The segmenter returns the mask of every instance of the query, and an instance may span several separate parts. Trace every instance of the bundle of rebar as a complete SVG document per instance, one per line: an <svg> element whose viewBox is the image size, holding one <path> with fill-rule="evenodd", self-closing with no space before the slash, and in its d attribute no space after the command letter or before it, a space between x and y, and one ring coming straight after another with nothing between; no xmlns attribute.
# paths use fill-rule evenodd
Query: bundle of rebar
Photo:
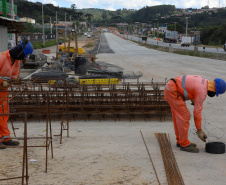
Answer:
<svg viewBox="0 0 226 185"><path fill-rule="evenodd" d="M171 146L169 135L168 134L168 137L166 133L155 133L155 134L160 146L162 157L164 164L166 174L168 183L168 185L184 185L184 182L178 166Z"/></svg>

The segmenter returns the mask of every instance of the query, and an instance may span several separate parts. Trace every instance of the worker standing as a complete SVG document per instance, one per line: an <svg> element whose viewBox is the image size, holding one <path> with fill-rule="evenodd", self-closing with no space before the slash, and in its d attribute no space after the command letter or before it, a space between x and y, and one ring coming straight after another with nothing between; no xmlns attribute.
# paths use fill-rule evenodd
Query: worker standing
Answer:
<svg viewBox="0 0 226 185"><path fill-rule="evenodd" d="M197 148L195 143L191 143L188 139L189 122L191 116L185 102L187 100L191 100L194 106L194 110L193 112L195 125L197 130L197 134L200 139L205 142L207 137L205 133L203 132L201 123L202 121L202 114L201 112L203 108L203 103L207 96L212 97L217 96L224 93L226 89L226 84L224 80L217 78L213 81L210 81L201 76L193 75L183 75L185 76L180 76L167 82L164 91L164 97L168 102L171 107L171 110L173 119L174 127L177 143L177 147L180 147L180 150L194 153L198 153L199 149Z"/></svg>
<svg viewBox="0 0 226 185"><path fill-rule="evenodd" d="M20 42L21 43L17 45L13 48L4 52L0 53L0 114L4 114L9 113L8 100L8 88L10 85L10 81L12 80L16 80L18 79L20 64L21 61L25 63L27 56L33 52L33 47L31 43L28 40L24 39L24 40ZM9 131L7 122L9 117L8 115L0 115L0 149L5 149L7 145L11 146L15 146L19 145L19 141L13 141L10 136L10 131Z"/></svg>

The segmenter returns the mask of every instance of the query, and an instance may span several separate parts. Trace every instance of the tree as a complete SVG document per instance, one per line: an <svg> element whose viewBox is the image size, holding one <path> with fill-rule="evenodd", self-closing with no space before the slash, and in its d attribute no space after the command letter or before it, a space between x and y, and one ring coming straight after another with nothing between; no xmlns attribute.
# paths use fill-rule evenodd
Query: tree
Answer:
<svg viewBox="0 0 226 185"><path fill-rule="evenodd" d="M122 17L120 16L115 16L111 17L111 22L116 23L122 22L121 21Z"/></svg>
<svg viewBox="0 0 226 185"><path fill-rule="evenodd" d="M102 19L105 19L103 20L108 19L108 15L109 16L107 11L104 11L102 14Z"/></svg>
<svg viewBox="0 0 226 185"><path fill-rule="evenodd" d="M27 23L26 25L27 29L27 32L33 33L33 25L31 23Z"/></svg>
<svg viewBox="0 0 226 185"><path fill-rule="evenodd" d="M91 14L85 14L86 19L87 17L88 27L90 27L90 23L92 18L93 18L93 15Z"/></svg>
<svg viewBox="0 0 226 185"><path fill-rule="evenodd" d="M167 29L171 31L178 31L180 33L184 33L185 32L185 28L180 24L176 23L177 24L173 24L167 25Z"/></svg>
<svg viewBox="0 0 226 185"><path fill-rule="evenodd" d="M72 4L71 7L72 10L75 10L76 9L76 5L74 4Z"/></svg>
<svg viewBox="0 0 226 185"><path fill-rule="evenodd" d="M85 14L85 18L86 17L88 22L91 22L91 20L93 17L93 15L91 14Z"/></svg>

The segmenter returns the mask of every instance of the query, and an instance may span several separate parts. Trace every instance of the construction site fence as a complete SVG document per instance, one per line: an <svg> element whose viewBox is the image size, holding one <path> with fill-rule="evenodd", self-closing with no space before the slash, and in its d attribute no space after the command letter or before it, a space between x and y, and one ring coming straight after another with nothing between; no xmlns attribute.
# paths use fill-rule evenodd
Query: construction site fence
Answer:
<svg viewBox="0 0 226 185"><path fill-rule="evenodd" d="M24 37L25 38L27 39L31 42L36 42L43 41L43 35L41 34L18 34L18 41L22 41ZM46 33L45 38L46 41L51 40L56 40L56 34L47 34Z"/></svg>

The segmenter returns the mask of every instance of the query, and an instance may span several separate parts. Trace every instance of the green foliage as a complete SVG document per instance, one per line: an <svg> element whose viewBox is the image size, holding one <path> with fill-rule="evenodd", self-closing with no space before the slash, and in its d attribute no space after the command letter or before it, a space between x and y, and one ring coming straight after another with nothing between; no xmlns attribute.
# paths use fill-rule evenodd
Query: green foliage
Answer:
<svg viewBox="0 0 226 185"><path fill-rule="evenodd" d="M203 27L210 26L220 26L222 24L226 22L226 9L219 9L218 12L214 13L215 12L209 13L205 12L200 14L196 14L190 17L189 22L190 27L195 27L199 26Z"/></svg>
<svg viewBox="0 0 226 185"><path fill-rule="evenodd" d="M107 20L109 17L107 10L106 12L105 10L102 14L102 18L103 20Z"/></svg>
<svg viewBox="0 0 226 185"><path fill-rule="evenodd" d="M26 26L28 28L27 32L33 32L33 25L31 23L27 23Z"/></svg>
<svg viewBox="0 0 226 185"><path fill-rule="evenodd" d="M170 15L170 12L175 11L175 6L173 5L158 5L160 6L155 6L147 7L149 6L144 7L133 14L131 16L131 20L132 18L134 22L142 22L155 21L155 20L167 15Z"/></svg>
<svg viewBox="0 0 226 185"><path fill-rule="evenodd" d="M164 33L159 33L159 38L163 38L164 37Z"/></svg>
<svg viewBox="0 0 226 185"><path fill-rule="evenodd" d="M57 44L56 40L50 40L52 41L47 41L45 42L45 46L43 46L43 42L42 41L38 42L33 42L32 44L34 49L42 49L43 48L52 46L57 45Z"/></svg>
<svg viewBox="0 0 226 185"><path fill-rule="evenodd" d="M209 58L213 58L215 59L216 57L214 53L197 52L190 50L175 50L173 53L184 55L194 56L196 57Z"/></svg>
<svg viewBox="0 0 226 185"><path fill-rule="evenodd" d="M179 32L180 33L185 33L185 29L181 24L175 23L177 24L173 24L167 25L167 29L171 31L175 31L175 30Z"/></svg>
<svg viewBox="0 0 226 185"><path fill-rule="evenodd" d="M200 39L203 44L210 45L223 45L226 41L226 24L223 24L219 26L205 27L201 32Z"/></svg>
<svg viewBox="0 0 226 185"><path fill-rule="evenodd" d="M34 3L24 0L14 0L14 4L18 5L17 6L18 12L18 16L21 17L29 17L36 20L37 23L41 23L42 21L42 3L38 2ZM70 15L72 20L75 20L77 17L76 13L75 15L76 10L72 8L64 8L56 7L52 4L43 4L44 16L44 22L49 22L49 17L51 17L53 21L54 20L56 19L56 13L57 11L58 20L65 20L65 13L68 15Z"/></svg>

